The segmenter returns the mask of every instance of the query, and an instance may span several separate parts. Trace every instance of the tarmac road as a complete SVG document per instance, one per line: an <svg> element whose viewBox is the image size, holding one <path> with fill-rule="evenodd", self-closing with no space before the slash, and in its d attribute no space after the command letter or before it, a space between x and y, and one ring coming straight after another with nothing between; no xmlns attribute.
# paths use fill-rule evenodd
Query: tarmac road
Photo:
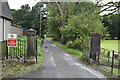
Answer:
<svg viewBox="0 0 120 80"><path fill-rule="evenodd" d="M48 39L47 38L43 44L42 48L44 53L44 63L42 67L36 71L35 71L31 73L29 73L23 76L23 78L90 78L92 79L90 80L94 80L91 78L97 78L97 79L102 78L107 78L99 72L93 69L88 67L83 64L82 64L77 60L68 54L66 53L55 45L55 44L52 43L52 40Z"/></svg>

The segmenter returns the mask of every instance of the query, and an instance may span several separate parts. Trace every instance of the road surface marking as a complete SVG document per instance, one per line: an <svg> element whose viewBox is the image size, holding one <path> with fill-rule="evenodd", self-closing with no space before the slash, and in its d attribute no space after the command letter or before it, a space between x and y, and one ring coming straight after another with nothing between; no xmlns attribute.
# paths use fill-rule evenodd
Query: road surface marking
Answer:
<svg viewBox="0 0 120 80"><path fill-rule="evenodd" d="M65 53L64 56L69 56L69 57L71 56Z"/></svg>
<svg viewBox="0 0 120 80"><path fill-rule="evenodd" d="M50 58L50 59L52 62L54 66L55 68L56 66L56 65L53 57Z"/></svg>
<svg viewBox="0 0 120 80"><path fill-rule="evenodd" d="M47 52L48 52L48 50L44 50Z"/></svg>
<svg viewBox="0 0 120 80"><path fill-rule="evenodd" d="M79 66L82 68L90 72L91 73L94 74L96 77L98 77L98 78L107 78L105 76L102 76L102 77L98 75L102 75L100 73L98 74L99 73L93 70L91 70L79 63L74 63L74 65ZM96 72L96 73L95 72ZM96 74L97 73L97 74Z"/></svg>
<svg viewBox="0 0 120 80"><path fill-rule="evenodd" d="M50 44L51 46L56 47L58 47L54 44Z"/></svg>
<svg viewBox="0 0 120 80"><path fill-rule="evenodd" d="M76 63L73 64L77 66L82 66L82 64Z"/></svg>

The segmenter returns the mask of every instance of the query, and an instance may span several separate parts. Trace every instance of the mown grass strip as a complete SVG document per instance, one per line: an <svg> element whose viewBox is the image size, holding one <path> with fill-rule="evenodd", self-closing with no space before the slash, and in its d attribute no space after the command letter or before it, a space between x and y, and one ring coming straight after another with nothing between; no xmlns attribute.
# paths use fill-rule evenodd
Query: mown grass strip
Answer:
<svg viewBox="0 0 120 80"><path fill-rule="evenodd" d="M54 43L67 53L72 55L78 58L78 59L82 59L83 55L81 51L75 49L69 48L68 49L66 45L63 45L56 41L54 41Z"/></svg>

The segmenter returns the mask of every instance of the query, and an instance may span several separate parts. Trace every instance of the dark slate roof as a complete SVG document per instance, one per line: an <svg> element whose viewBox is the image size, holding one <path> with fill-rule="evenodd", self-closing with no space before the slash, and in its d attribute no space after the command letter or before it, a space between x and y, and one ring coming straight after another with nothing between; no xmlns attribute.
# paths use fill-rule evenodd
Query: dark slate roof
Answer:
<svg viewBox="0 0 120 80"><path fill-rule="evenodd" d="M12 26L20 28L24 30L28 30L30 29L26 28L13 24L11 24Z"/></svg>
<svg viewBox="0 0 120 80"><path fill-rule="evenodd" d="M1 6L0 11L1 9L0 14L1 16L10 20L13 20L12 16L8 2L1 2L0 5Z"/></svg>

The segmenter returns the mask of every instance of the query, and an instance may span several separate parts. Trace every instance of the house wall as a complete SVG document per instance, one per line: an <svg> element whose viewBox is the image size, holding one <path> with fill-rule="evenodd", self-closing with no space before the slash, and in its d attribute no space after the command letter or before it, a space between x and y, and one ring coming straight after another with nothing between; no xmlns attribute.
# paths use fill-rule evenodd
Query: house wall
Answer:
<svg viewBox="0 0 120 80"><path fill-rule="evenodd" d="M0 41L3 41L3 20L1 16L0 19Z"/></svg>
<svg viewBox="0 0 120 80"><path fill-rule="evenodd" d="M8 40L7 39L8 34L11 34L11 22L9 20L5 19L4 20L4 40Z"/></svg>
<svg viewBox="0 0 120 80"><path fill-rule="evenodd" d="M23 29L19 27L11 26L11 33L16 34L18 35L16 36L23 36Z"/></svg>
<svg viewBox="0 0 120 80"><path fill-rule="evenodd" d="M0 61L2 58L2 47L1 44L2 46L2 41L0 41Z"/></svg>

